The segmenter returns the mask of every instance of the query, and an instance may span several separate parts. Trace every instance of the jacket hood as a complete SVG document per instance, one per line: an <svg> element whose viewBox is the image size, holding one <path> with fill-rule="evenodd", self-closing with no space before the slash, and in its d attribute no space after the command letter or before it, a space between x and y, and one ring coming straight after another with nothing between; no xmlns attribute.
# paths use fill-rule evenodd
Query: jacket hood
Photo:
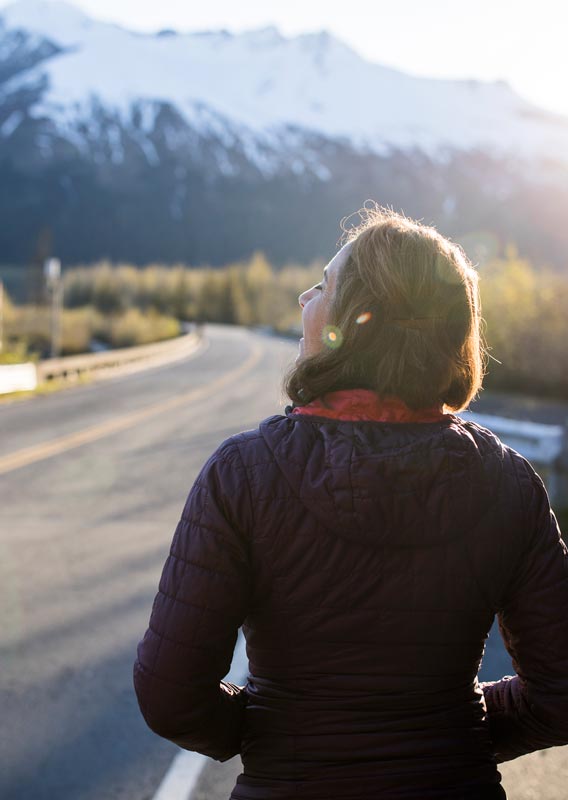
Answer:
<svg viewBox="0 0 568 800"><path fill-rule="evenodd" d="M259 430L285 479L301 502L324 526L343 538L411 548L418 539L423 546L425 536L433 546L467 535L497 498L501 485L504 447L498 438L488 430L451 414L445 414L436 422L396 422L371 419L338 419L310 414L298 414L288 405L285 415L274 415L261 422Z"/></svg>

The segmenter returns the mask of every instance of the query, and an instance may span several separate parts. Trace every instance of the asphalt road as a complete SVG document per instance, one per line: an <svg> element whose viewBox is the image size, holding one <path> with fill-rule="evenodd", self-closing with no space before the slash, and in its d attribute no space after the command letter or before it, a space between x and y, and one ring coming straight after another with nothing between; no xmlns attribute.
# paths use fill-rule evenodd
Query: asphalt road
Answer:
<svg viewBox="0 0 568 800"><path fill-rule="evenodd" d="M132 668L137 643L145 631L158 582L185 499L201 466L221 441L235 432L256 427L262 418L282 411L288 401L280 395L280 377L297 355L297 343L229 326L207 325L203 347L187 359L165 366L0 407L0 798L12 800L152 800L179 748L149 732L140 714L132 687ZM222 765L208 760L192 800L226 800L241 766L238 757ZM496 632L489 637L481 679L497 678L513 671ZM526 758L512 764L517 774L526 773L518 785L530 789L532 778L539 782L552 763L548 754L536 757L534 769ZM562 794L510 794L511 800L554 800ZM553 754L555 770L567 769L564 747ZM25 459L11 458L26 448Z"/></svg>
<svg viewBox="0 0 568 800"><path fill-rule="evenodd" d="M207 326L204 347L185 361L0 407L0 797L4 800L92 800L152 798L178 747L155 736L144 724L133 693L132 668L137 643L145 631L158 582L185 499L201 466L222 440L237 431L255 427L260 419L283 410L278 387L278 377L297 352L292 343L229 327ZM1 472L8 455L35 446L32 463ZM63 441L67 449L49 457L47 442ZM89 442L81 444L81 433L94 427Z"/></svg>

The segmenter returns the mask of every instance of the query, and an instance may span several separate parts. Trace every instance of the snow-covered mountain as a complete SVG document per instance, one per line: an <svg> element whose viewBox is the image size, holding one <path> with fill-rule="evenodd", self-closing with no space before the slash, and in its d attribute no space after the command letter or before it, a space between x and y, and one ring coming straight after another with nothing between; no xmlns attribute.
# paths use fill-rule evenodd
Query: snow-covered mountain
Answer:
<svg viewBox="0 0 568 800"><path fill-rule="evenodd" d="M13 77L4 91L31 90L40 85L45 87L28 110L31 117L50 119L60 133L79 148L82 140L102 132L91 127L101 110L123 130L134 124L149 161L157 159L150 137L163 104L168 104L197 132L216 135L228 148L240 143L246 155L264 171L278 170L280 154L289 142L295 150L298 133L305 131L350 142L355 148L384 153L400 148L417 148L435 157L453 149L481 148L496 153L522 157L549 155L568 160L568 120L539 109L521 98L504 82L433 80L413 76L369 62L326 31L286 38L273 27L236 35L221 31L199 33L143 35L91 19L71 4L41 0L22 0L3 9L4 41L18 29L33 35L30 45L44 48L44 58ZM107 130L113 160L121 159L120 130ZM20 116L5 120L0 134L6 136L14 132ZM222 157L218 167L230 171L236 167ZM171 146L176 146L177 131L170 131ZM1 56L10 55L3 43Z"/></svg>
<svg viewBox="0 0 568 800"><path fill-rule="evenodd" d="M504 82L422 79L365 60L344 43L324 31L286 38L273 26L236 35L225 31L143 34L92 19L69 3L21 0L0 10L0 215L0 263L38 258L54 247L66 260L90 260L105 255L141 262L156 259L222 263L262 248L276 262L325 255L337 237L337 221L370 197L441 225L449 235L478 229L495 231L504 245L509 241L554 263L565 263L568 235L564 221L568 208L568 119L538 108L521 98Z"/></svg>

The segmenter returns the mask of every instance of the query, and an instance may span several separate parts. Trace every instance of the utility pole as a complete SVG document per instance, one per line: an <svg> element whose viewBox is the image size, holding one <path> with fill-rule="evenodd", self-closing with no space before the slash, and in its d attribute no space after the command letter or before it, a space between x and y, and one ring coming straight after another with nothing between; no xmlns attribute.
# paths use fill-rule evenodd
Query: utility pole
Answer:
<svg viewBox="0 0 568 800"><path fill-rule="evenodd" d="M56 258L49 258L44 263L44 274L48 290L51 292L51 358L55 358L59 356L61 348L61 319L63 295L63 285L61 279L61 261Z"/></svg>

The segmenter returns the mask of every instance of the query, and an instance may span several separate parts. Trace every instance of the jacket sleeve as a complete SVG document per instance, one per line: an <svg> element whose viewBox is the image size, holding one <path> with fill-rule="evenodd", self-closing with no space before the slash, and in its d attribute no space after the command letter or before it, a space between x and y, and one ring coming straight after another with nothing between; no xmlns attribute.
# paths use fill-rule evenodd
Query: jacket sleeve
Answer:
<svg viewBox="0 0 568 800"><path fill-rule="evenodd" d="M556 517L550 506L548 494L540 477L525 459L516 454L515 462L523 506L523 517L527 522L520 558L497 614L500 631L516 672L516 676L506 676L498 681L481 683L487 709L492 740L497 763L511 760L528 753L553 746L568 744L568 551L561 537Z"/></svg>
<svg viewBox="0 0 568 800"><path fill-rule="evenodd" d="M247 697L245 688L221 680L229 671L239 628L246 617L249 608L251 585L248 537L251 523L249 490L244 468L236 445L228 440L219 447L202 468L188 496L163 569L146 633L138 645L133 671L133 681L140 709L147 724L156 733L184 749L201 753L219 761L226 761L240 752L241 730Z"/></svg>

